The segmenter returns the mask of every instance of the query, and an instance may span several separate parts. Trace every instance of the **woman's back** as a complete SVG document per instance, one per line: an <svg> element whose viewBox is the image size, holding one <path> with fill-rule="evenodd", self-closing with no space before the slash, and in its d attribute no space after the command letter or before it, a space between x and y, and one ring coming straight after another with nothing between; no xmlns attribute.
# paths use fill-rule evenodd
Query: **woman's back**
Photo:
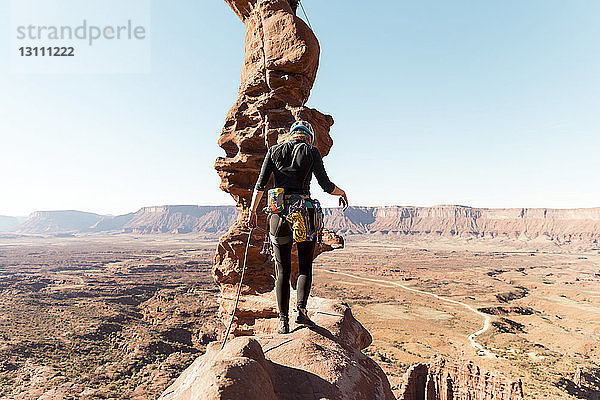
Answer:
<svg viewBox="0 0 600 400"><path fill-rule="evenodd" d="M325 171L321 155L318 149L302 140L295 139L271 147L266 154L264 163L256 185L256 190L265 190L267 183L272 172L274 179L275 187L284 188L286 194L293 194L310 195L310 184L313 173L316 177L320 185L326 193L330 193L335 189L335 185L330 181Z"/></svg>

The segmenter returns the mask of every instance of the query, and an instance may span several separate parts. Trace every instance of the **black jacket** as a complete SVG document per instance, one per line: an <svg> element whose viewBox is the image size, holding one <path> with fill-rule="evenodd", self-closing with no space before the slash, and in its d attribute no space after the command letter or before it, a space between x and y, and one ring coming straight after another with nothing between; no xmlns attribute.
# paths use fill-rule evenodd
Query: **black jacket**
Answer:
<svg viewBox="0 0 600 400"><path fill-rule="evenodd" d="M325 170L321 154L317 148L308 144L301 140L291 140L271 147L266 154L255 189L258 191L265 191L268 182L272 172L274 176L274 183L276 188L284 188L286 194L293 194L310 195L310 184L313 173L322 189L327 193L333 192L336 186L330 181Z"/></svg>

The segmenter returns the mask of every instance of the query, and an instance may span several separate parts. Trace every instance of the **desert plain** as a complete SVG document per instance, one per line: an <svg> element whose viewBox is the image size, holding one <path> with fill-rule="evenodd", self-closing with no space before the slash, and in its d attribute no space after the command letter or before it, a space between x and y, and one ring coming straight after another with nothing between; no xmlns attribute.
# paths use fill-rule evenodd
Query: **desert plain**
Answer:
<svg viewBox="0 0 600 400"><path fill-rule="evenodd" d="M347 301L357 319L370 331L374 341L364 352L375 359L385 371L395 391L403 374L410 365L440 356L459 364L470 361L487 370L497 371L512 379L521 379L527 399L593 399L600 387L600 248L557 245L550 241L491 238L469 238L378 234L346 235L346 248L321 255L315 262L313 295ZM217 314L218 289L212 279L211 269L217 240L217 235L184 234L138 235L81 234L69 237L6 237L0 239L0 399L154 399L205 350L207 344L220 339L225 328Z"/></svg>

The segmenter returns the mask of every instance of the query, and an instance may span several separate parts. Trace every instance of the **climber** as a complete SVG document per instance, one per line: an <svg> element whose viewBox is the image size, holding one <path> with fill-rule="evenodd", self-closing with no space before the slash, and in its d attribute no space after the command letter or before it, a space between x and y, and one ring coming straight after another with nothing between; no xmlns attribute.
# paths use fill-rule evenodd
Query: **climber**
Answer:
<svg viewBox="0 0 600 400"><path fill-rule="evenodd" d="M291 126L288 141L272 146L267 152L255 187L247 223L251 228L257 225L257 210L271 175L273 173L275 189L269 190L269 207L274 210L269 219L269 230L277 271L276 290L281 325L277 333L289 333L289 306L292 244L296 240L298 253L299 273L297 281L297 313L296 323L302 325L314 325L308 316L306 308L312 282L312 263L317 237L308 237L304 228L305 239L298 239L296 223L292 225L286 215L292 208L297 209L297 204L302 204L308 217L307 226L314 222L320 209L318 201L310 199L310 182L314 173L319 184L326 193L339 197L339 204L346 209L348 205L348 200L345 192L330 181L324 167L322 157L318 149L314 147L315 135L312 125L305 121L298 121ZM280 205L280 211L275 210Z"/></svg>
<svg viewBox="0 0 600 400"><path fill-rule="evenodd" d="M294 13L296 14L299 3L300 0L289 0L290 5Z"/></svg>

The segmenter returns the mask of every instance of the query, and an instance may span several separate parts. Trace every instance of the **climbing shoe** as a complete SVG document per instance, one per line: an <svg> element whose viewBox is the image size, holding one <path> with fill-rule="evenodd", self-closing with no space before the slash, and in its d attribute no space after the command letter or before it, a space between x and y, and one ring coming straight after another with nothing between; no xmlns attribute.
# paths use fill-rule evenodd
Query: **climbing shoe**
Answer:
<svg viewBox="0 0 600 400"><path fill-rule="evenodd" d="M287 334L290 332L289 323L287 319L283 320L283 318L280 322L280 327L277 332L279 334Z"/></svg>
<svg viewBox="0 0 600 400"><path fill-rule="evenodd" d="M298 308L298 313L295 322L300 325L313 326L315 325L313 321L308 317L307 311L306 309Z"/></svg>

